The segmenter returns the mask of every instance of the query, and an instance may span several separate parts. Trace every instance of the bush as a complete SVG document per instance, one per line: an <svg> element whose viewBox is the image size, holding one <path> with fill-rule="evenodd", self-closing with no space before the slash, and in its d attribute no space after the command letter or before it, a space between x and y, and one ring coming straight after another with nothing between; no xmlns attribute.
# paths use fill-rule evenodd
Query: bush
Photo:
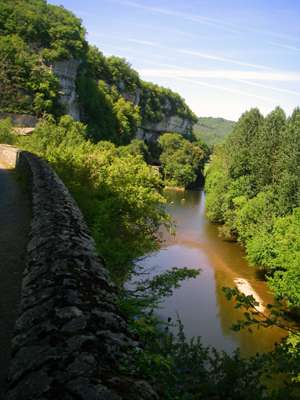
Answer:
<svg viewBox="0 0 300 400"><path fill-rule="evenodd" d="M161 162L163 170L164 178L166 185L187 187L196 181L197 177L203 176L203 171L205 158L205 154L201 147L196 144L191 143L180 135L175 133L166 133L160 137L158 142L161 148L160 162Z"/></svg>
<svg viewBox="0 0 300 400"><path fill-rule="evenodd" d="M0 121L0 143L10 144L14 144L16 141L16 136L13 132L13 127L10 119L9 118Z"/></svg>

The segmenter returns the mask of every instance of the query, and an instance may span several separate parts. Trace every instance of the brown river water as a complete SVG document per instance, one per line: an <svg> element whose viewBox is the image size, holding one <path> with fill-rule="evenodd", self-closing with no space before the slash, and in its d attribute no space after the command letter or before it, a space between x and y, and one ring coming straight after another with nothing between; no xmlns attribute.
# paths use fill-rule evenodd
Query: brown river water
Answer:
<svg viewBox="0 0 300 400"><path fill-rule="evenodd" d="M273 298L265 282L260 279L254 268L248 265L243 249L238 244L224 241L218 237L218 227L208 221L205 215L205 192L195 191L178 192L167 191L168 210L175 220L176 226L176 237L171 237L168 233L164 233L165 242L159 251L151 254L140 260L139 264L156 273L175 267L190 267L202 270L197 278L185 281L175 292L160 305L159 314L164 320L170 317L175 320L178 313L185 328L185 333L188 338L201 335L203 344L214 346L217 350L223 350L230 353L239 346L242 355L247 356L260 352L271 350L276 342L280 341L285 332L278 328L254 329L252 334L245 330L234 332L230 329L231 324L242 317L242 312L234 308L232 303L227 301L222 291L222 286L235 287L235 279L244 279L257 294L265 305L272 302Z"/></svg>

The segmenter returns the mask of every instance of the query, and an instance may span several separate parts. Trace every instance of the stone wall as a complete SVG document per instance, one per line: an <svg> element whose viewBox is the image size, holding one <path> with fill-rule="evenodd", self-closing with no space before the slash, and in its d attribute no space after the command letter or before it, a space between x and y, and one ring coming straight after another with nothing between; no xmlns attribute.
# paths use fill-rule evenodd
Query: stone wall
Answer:
<svg viewBox="0 0 300 400"><path fill-rule="evenodd" d="M30 153L11 148L12 153L17 154L16 167L20 174L27 177L28 186L32 194L32 222L22 287L21 302L12 345L12 359L9 371L9 387L6 400L44 400L48 399L73 400L154 400L159 398L147 382L121 374L118 368L122 360L129 359L130 350L138 347L138 343L128 334L126 321L119 312L116 303L116 289L110 280L102 260L97 256L94 243L80 211L62 182L47 163ZM4 151L0 152L0 158L8 152L6 145Z"/></svg>

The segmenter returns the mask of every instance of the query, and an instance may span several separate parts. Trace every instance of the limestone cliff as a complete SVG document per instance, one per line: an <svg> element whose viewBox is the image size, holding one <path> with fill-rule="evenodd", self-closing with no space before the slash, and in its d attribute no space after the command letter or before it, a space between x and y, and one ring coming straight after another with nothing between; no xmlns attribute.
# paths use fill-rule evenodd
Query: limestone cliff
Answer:
<svg viewBox="0 0 300 400"><path fill-rule="evenodd" d="M143 124L137 133L137 137L145 140L149 142L154 141L163 133L168 132L174 132L179 133L183 135L187 135L191 132L193 125L192 121L186 118L176 115L164 115L160 121L156 122L147 122Z"/></svg>
<svg viewBox="0 0 300 400"><path fill-rule="evenodd" d="M136 134L137 138L145 140L149 142L155 141L162 134L166 132L175 132L185 136L190 134L192 131L194 123L193 117L180 115L172 105L171 100L166 96L160 106L160 116L153 120L146 118L142 118L142 123ZM140 107L142 115L144 110L145 105L143 101L143 89L138 88L133 92L123 92L122 95L125 99Z"/></svg>
<svg viewBox="0 0 300 400"><path fill-rule="evenodd" d="M77 72L80 61L76 60L64 60L62 61L58 61L53 64L51 68L54 73L58 78L60 83L60 93L59 91L60 98L60 102L64 108L66 113L72 116L76 120L80 120L80 116L78 100L76 90L76 82Z"/></svg>

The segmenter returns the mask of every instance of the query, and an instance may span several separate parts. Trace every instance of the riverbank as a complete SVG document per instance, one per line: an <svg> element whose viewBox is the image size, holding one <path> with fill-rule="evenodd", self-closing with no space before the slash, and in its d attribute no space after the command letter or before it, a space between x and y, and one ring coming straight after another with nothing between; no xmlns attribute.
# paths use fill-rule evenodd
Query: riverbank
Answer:
<svg viewBox="0 0 300 400"><path fill-rule="evenodd" d="M164 190L169 191L181 192L185 192L187 190L183 187L171 186L166 186L165 185Z"/></svg>

